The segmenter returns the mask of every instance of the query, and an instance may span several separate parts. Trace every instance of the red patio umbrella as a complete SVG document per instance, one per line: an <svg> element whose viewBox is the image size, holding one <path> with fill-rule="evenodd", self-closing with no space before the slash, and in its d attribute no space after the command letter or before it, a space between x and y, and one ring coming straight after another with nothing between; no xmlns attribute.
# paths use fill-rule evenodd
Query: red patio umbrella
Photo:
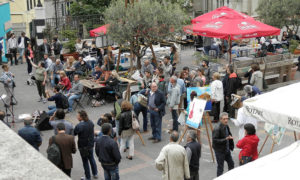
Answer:
<svg viewBox="0 0 300 180"><path fill-rule="evenodd" d="M92 30L90 30L90 36L93 37L97 37L102 34L105 35L107 31L107 29L109 26L109 24L105 24L107 25L104 25Z"/></svg>
<svg viewBox="0 0 300 180"><path fill-rule="evenodd" d="M228 39L234 40L248 38L267 36L275 35L279 35L280 33L280 29L270 26L260 22L253 19L235 19L231 20L227 19L216 19L209 22L203 22L191 25L193 26L185 29L188 30L192 30L192 32L202 36L212 37L230 40Z"/></svg>
<svg viewBox="0 0 300 180"><path fill-rule="evenodd" d="M191 20L192 24L200 23L206 21L211 21L217 19L250 19L254 20L252 17L225 6L218 8L213 11L207 13L197 17Z"/></svg>

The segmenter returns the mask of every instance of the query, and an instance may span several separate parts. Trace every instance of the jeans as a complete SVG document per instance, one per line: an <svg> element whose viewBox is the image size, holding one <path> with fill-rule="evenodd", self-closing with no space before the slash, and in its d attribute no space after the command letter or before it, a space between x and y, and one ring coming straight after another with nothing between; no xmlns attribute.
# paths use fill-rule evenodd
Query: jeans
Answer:
<svg viewBox="0 0 300 180"><path fill-rule="evenodd" d="M147 122L148 124L147 117L147 108L143 106L138 103L135 103L134 106L134 111L138 119L140 112L142 112L143 118L143 131L147 131Z"/></svg>
<svg viewBox="0 0 300 180"><path fill-rule="evenodd" d="M13 59L14 57L15 65L18 65L17 56L16 58L17 53L17 49L15 47L14 49L10 49L11 59L10 57L11 63L12 66L13 64Z"/></svg>
<svg viewBox="0 0 300 180"><path fill-rule="evenodd" d="M232 158L231 153L230 151L222 152L215 151L216 158L217 162L217 177L223 174L224 166L224 161L226 161L228 165L228 171L234 168L234 163Z"/></svg>
<svg viewBox="0 0 300 180"><path fill-rule="evenodd" d="M31 63L29 59L26 59L27 65L27 71L29 75L32 71L32 67Z"/></svg>
<svg viewBox="0 0 300 180"><path fill-rule="evenodd" d="M121 138L120 149L120 153L124 152L125 147L128 147L127 143L128 145L129 143L129 156L133 157L134 155L134 135L131 136L126 138Z"/></svg>
<svg viewBox="0 0 300 180"><path fill-rule="evenodd" d="M216 101L212 103L212 115L214 116L214 120L217 121L219 120L220 110L220 101Z"/></svg>
<svg viewBox="0 0 300 180"><path fill-rule="evenodd" d="M18 48L19 54L19 56L17 60L21 62L21 64L23 64L23 60L24 50L26 48Z"/></svg>
<svg viewBox="0 0 300 180"><path fill-rule="evenodd" d="M56 110L57 109L55 105L51 105L53 106L48 106L49 111L46 113L50 116L52 116Z"/></svg>
<svg viewBox="0 0 300 180"><path fill-rule="evenodd" d="M121 138L119 138L119 133L118 135L119 129L119 122L120 121L116 120L116 135L118 139L119 144L121 144ZM126 147L127 150L129 148L129 144L127 139L126 144L125 148Z"/></svg>
<svg viewBox="0 0 300 180"><path fill-rule="evenodd" d="M71 95L68 99L69 105L68 111L72 111L72 107L74 102L75 101L73 100L80 99L81 95L79 95L73 94L75 95Z"/></svg>
<svg viewBox="0 0 300 180"><path fill-rule="evenodd" d="M110 170L104 169L104 174L105 180L119 180L119 169L117 166L116 169L112 170Z"/></svg>
<svg viewBox="0 0 300 180"><path fill-rule="evenodd" d="M161 134L162 128L161 130L162 122L162 118L159 113L160 112L158 112L151 110L150 111L150 121L152 130L152 134L153 138L154 138L160 141L161 139Z"/></svg>
<svg viewBox="0 0 300 180"><path fill-rule="evenodd" d="M178 117L177 110L176 109L172 109L171 114L172 112L173 126L173 130L178 131Z"/></svg>
<svg viewBox="0 0 300 180"><path fill-rule="evenodd" d="M42 97L43 94L44 98L46 98L45 87L45 85L43 85L43 81L36 80L36 83L38 91L39 96Z"/></svg>
<svg viewBox="0 0 300 180"><path fill-rule="evenodd" d="M54 87L56 85L55 80L56 79L60 80L60 75L58 74L53 74L53 79L51 79L51 86Z"/></svg>
<svg viewBox="0 0 300 180"><path fill-rule="evenodd" d="M88 179L91 179L89 163L90 163L92 171L92 172L94 176L98 174L97 167L94 157L93 150L93 148L92 148L88 150L88 156L84 157L82 155L82 151L79 149L82 160L85 173L85 177Z"/></svg>

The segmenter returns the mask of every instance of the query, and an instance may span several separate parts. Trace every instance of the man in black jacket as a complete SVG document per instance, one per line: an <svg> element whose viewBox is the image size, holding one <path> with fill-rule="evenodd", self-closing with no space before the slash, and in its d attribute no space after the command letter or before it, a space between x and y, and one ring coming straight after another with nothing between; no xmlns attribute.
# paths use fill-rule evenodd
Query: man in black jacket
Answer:
<svg viewBox="0 0 300 180"><path fill-rule="evenodd" d="M62 45L59 41L57 37L54 37L52 41L54 55L55 57L55 59L60 59L60 53L62 49Z"/></svg>
<svg viewBox="0 0 300 180"><path fill-rule="evenodd" d="M190 130L187 134L187 143L185 147L187 153L187 157L189 162L190 178L189 180L199 180L199 167L200 163L199 162L201 155L201 146L200 142L197 142L197 134L194 130Z"/></svg>
<svg viewBox="0 0 300 180"><path fill-rule="evenodd" d="M234 118L235 116L235 109L230 105L232 100L231 99L231 95L233 94L237 94L237 91L239 87L239 83L237 74L234 71L233 66L229 65L231 66L228 66L227 71L228 77L225 88L225 94L226 102L230 118Z"/></svg>
<svg viewBox="0 0 300 180"><path fill-rule="evenodd" d="M150 119L152 131L152 137L149 138L149 140L153 140L153 143L157 143L161 141L161 134L162 118L165 114L165 106L166 102L164 94L160 91L159 92L158 87L156 83L154 81L151 85L151 90L149 94L148 95L148 107L150 114Z"/></svg>
<svg viewBox="0 0 300 180"><path fill-rule="evenodd" d="M104 170L104 175L105 179L108 179L119 180L119 169L118 164L120 163L121 159L121 155L119 150L118 145L110 136L112 129L111 125L108 123L104 123L102 126L102 130L103 136L96 141L96 145L95 150L97 156Z"/></svg>
<svg viewBox="0 0 300 180"><path fill-rule="evenodd" d="M51 56L51 49L49 44L48 43L46 38L44 39L43 40L43 45L42 43L39 47L40 56L41 58L45 55L43 54L49 54L47 55Z"/></svg>
<svg viewBox="0 0 300 180"><path fill-rule="evenodd" d="M228 113L224 112L220 114L220 122L219 122L214 129L212 134L213 148L215 152L217 163L218 164L217 169L217 176L219 176L223 174L224 166L224 161L226 161L228 165L228 170L230 170L234 168L234 163L230 151L233 151L234 145L233 139L228 124Z"/></svg>

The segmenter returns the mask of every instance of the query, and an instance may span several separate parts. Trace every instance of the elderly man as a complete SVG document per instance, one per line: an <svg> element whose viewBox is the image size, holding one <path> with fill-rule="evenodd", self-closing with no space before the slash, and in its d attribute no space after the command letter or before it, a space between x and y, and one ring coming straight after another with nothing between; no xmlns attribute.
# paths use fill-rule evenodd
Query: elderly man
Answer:
<svg viewBox="0 0 300 180"><path fill-rule="evenodd" d="M164 62L160 62L159 66L163 69L165 81L167 81L168 82L170 77L172 74L172 64L170 62L170 56L165 56L164 58Z"/></svg>
<svg viewBox="0 0 300 180"><path fill-rule="evenodd" d="M57 79L57 83L60 79L60 77L59 72L64 70L64 68L62 64L61 63L60 59L56 59L55 63L52 67L51 76L50 75L51 80L51 84L53 88L56 85L55 80L56 79Z"/></svg>
<svg viewBox="0 0 300 180"><path fill-rule="evenodd" d="M74 101L74 100L78 99L82 96L83 90L83 85L80 83L79 76L77 73L75 76L74 74L74 82L72 83L72 87L67 95L66 95L68 98L69 105L68 112L72 112L72 108Z"/></svg>
<svg viewBox="0 0 300 180"><path fill-rule="evenodd" d="M180 74L181 73L177 72L173 74L177 77L177 84L179 85L180 89L180 95L183 95L186 91L186 86L184 80L180 78ZM168 92L170 92L172 88L171 87L172 84L170 82L168 85Z"/></svg>
<svg viewBox="0 0 300 180"><path fill-rule="evenodd" d="M228 113L224 112L220 114L220 121L215 127L212 134L212 145L215 152L217 163L217 176L219 176L223 174L224 168L224 161L226 161L228 165L228 170L230 170L234 168L234 163L230 151L233 151L234 147L234 145L233 138L228 125L228 121L229 117L228 118Z"/></svg>
<svg viewBox="0 0 300 180"><path fill-rule="evenodd" d="M200 142L197 142L197 133L193 130L189 130L187 134L187 143L185 147L187 153L188 163L189 161L190 179L188 180L199 180L199 176L198 171L199 173L199 167L200 163L199 162L201 155L201 146Z"/></svg>
<svg viewBox="0 0 300 180"><path fill-rule="evenodd" d="M156 167L159 171L163 171L162 179L165 180L178 180L189 179L190 177L189 167L187 155L185 150L182 146L175 142L177 142L178 141L179 135L177 131L173 131L170 137L170 143L165 146L164 146L159 155L155 161Z"/></svg>
<svg viewBox="0 0 300 180"><path fill-rule="evenodd" d="M32 122L33 124L32 117L28 117L24 119L24 124L25 126L18 131L19 136L20 136L37 150L39 150L39 146L42 144L42 140L41 136L39 132L36 128L32 127Z"/></svg>
<svg viewBox="0 0 300 180"><path fill-rule="evenodd" d="M169 107L172 114L173 124L173 128L169 131L178 131L178 113L177 115L178 106L180 103L180 87L178 83L177 85L177 78L176 76L172 76L170 79L171 89L168 94L167 104Z"/></svg>
<svg viewBox="0 0 300 180"><path fill-rule="evenodd" d="M149 94L148 92L148 107L150 114L150 120L152 131L152 137L149 138L149 140L153 140L153 143L157 143L161 141L161 132L162 118L165 114L165 106L166 102L165 100L165 96L162 92L158 90L158 87L156 83L154 81L151 85L151 90Z"/></svg>
<svg viewBox="0 0 300 180"><path fill-rule="evenodd" d="M142 81L141 82L141 88L144 89L149 89L152 82L152 76L150 71L148 69L147 71L146 69L145 74Z"/></svg>
<svg viewBox="0 0 300 180"><path fill-rule="evenodd" d="M142 64L141 73L144 77L145 76L145 72L148 71L152 74L153 74L153 68L154 70L152 63L151 65L150 60L145 60L143 66Z"/></svg>

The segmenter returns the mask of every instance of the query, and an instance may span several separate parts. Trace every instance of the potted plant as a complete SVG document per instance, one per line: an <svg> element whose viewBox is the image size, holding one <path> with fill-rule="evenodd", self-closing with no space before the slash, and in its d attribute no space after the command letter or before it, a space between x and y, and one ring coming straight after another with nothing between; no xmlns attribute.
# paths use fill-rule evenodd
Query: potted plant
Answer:
<svg viewBox="0 0 300 180"><path fill-rule="evenodd" d="M61 36L65 38L65 42L63 44L64 49L68 52L63 54L64 59L65 59L69 56L73 56L76 59L78 59L79 55L76 51L75 44L76 44L77 32L76 30L72 30L68 29L70 30L64 30L60 31Z"/></svg>

